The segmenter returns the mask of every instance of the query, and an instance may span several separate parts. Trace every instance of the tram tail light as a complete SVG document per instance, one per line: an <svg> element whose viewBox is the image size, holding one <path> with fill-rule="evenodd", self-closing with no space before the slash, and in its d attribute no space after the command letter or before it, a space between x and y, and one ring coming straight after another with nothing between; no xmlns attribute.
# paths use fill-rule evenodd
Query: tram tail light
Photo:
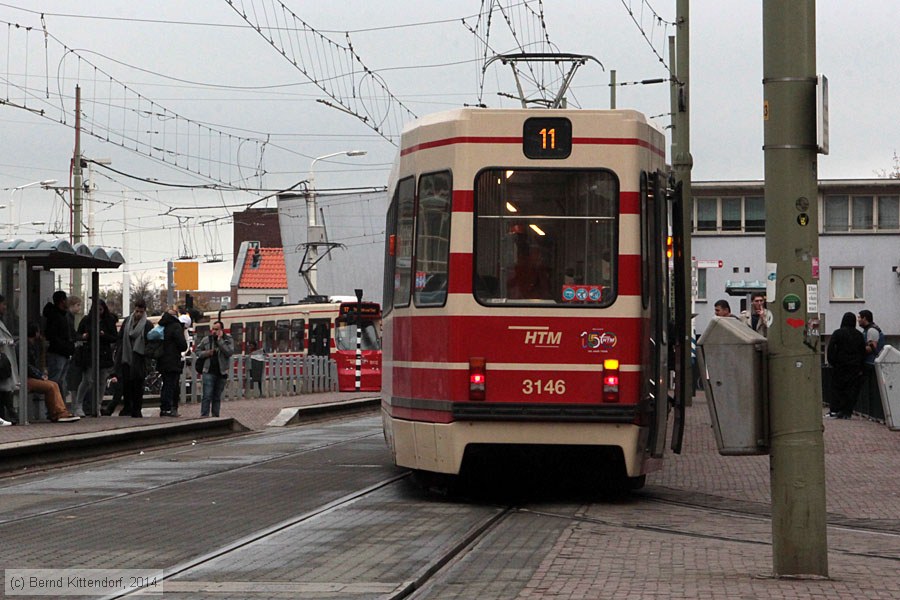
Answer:
<svg viewBox="0 0 900 600"><path fill-rule="evenodd" d="M484 358L474 357L469 359L469 399L475 401L481 401L485 400L486 381L486 363Z"/></svg>
<svg viewBox="0 0 900 600"><path fill-rule="evenodd" d="M602 402L619 402L619 361L616 359L605 359L603 366L603 391Z"/></svg>
<svg viewBox="0 0 900 600"><path fill-rule="evenodd" d="M666 255L668 259L672 259L674 255L673 246L673 236L667 236L666 245Z"/></svg>
<svg viewBox="0 0 900 600"><path fill-rule="evenodd" d="M389 249L388 254L392 257L396 255L396 242L397 242L395 234L391 234L388 239L390 240L388 245Z"/></svg>

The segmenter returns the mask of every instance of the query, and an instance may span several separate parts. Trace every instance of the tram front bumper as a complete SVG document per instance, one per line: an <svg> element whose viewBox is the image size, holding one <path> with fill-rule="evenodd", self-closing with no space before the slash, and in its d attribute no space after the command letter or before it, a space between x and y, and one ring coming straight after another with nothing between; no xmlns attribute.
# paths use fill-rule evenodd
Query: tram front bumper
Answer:
<svg viewBox="0 0 900 600"><path fill-rule="evenodd" d="M460 421L446 424L410 421L385 416L385 426L391 430L390 439L396 465L408 468L446 474L459 474L466 448L469 444L586 445L621 448L628 477L637 477L645 472L647 428L623 423Z"/></svg>

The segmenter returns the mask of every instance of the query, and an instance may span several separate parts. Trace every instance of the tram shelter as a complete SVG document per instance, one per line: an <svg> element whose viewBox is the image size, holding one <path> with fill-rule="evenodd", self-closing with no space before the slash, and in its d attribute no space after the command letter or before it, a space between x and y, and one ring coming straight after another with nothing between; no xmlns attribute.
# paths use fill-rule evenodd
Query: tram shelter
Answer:
<svg viewBox="0 0 900 600"><path fill-rule="evenodd" d="M91 305L95 306L99 298L99 269L116 269L126 262L120 251L88 246L80 243L72 245L68 240L50 240L38 239L33 241L17 240L0 242L0 291L7 301L7 313L4 323L18 343L17 359L20 384L16 405L21 424L27 424L29 416L27 382L27 347L26 334L29 321L40 318L43 303L49 301L55 289L54 271L61 269L92 269L90 296ZM94 381L99 381L99 344L92 344L91 367L94 371ZM99 311L92 311L94 318L90 324L91 339L99 339ZM103 391L101 385L94 385L93 396L94 414L99 414L100 395Z"/></svg>

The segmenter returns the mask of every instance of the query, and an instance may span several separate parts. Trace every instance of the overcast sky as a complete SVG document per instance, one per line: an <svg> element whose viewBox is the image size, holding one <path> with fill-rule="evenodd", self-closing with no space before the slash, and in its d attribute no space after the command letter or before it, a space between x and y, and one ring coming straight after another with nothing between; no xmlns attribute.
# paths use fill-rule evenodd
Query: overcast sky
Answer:
<svg viewBox="0 0 900 600"><path fill-rule="evenodd" d="M315 163L315 185L322 189L384 185L397 148L355 118L318 101L326 96L222 0L131 2L103 0L79 4L57 0L0 0L0 39L7 57L0 67L0 131L0 205L15 201L19 238L48 237L47 230L69 227L65 208L52 192L33 187L10 193L12 188L47 178L68 186L68 166L74 143L72 98L76 82L81 84L95 123L137 139L153 130L151 144L163 146L161 129L183 118L231 142L234 160L189 166L250 188L284 189L306 179L314 157L346 150L365 150L368 155ZM362 61L413 114L420 115L482 101L490 106L516 106L498 93L515 91L505 67L489 66L482 87L479 58L485 51L465 25L474 26L481 1L334 0L329 2L283 1L300 19L341 45L347 42L346 32ZM139 180L198 185L212 181L125 148L85 134L81 143L85 156L111 159L112 167L136 179L95 168L97 244L121 249L124 215L129 227L127 254L134 270L157 274L165 261L188 251L201 258L223 253L224 264L201 264L201 288L227 289L231 271L231 226L228 207L250 203L264 193L178 189ZM831 155L819 157L819 173L822 178L867 178L891 167L900 132L894 101L900 96L900 79L894 75L900 3L889 0L858 2L819 0L817 8L817 70L829 76ZM696 0L691 3L692 150L695 180L761 179L763 174L762 69L762 3L744 0ZM666 76L666 71L626 9L629 5L657 50L668 62L666 37L674 31L655 21L642 0L548 1L529 5L544 12L547 36L559 51L588 54L602 62L606 70L590 63L580 70L568 95L570 104L588 109L609 107L609 69L616 69L619 83ZM665 85L618 87L617 106L645 111L661 129L667 125L669 89ZM116 110L140 94L139 111L157 114L156 124L118 122ZM517 50L499 11L492 19L491 46L500 52ZM539 37L518 6L508 9L521 40ZM674 20L674 1L649 3L664 20ZM237 7L261 8L263 0L234 0ZM106 116L96 114L103 94L111 98ZM310 67L317 77L328 77L329 67ZM45 51L40 12L50 35ZM48 119L13 105L45 110ZM59 123L60 105L68 111L67 124ZM30 34L7 23L36 28ZM0 210L6 223L10 210Z"/></svg>

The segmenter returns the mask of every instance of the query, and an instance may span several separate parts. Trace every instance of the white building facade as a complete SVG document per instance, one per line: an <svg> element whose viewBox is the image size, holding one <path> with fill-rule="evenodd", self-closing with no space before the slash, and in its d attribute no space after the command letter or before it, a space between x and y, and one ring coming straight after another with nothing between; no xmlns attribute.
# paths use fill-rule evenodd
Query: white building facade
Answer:
<svg viewBox="0 0 900 600"><path fill-rule="evenodd" d="M895 345L900 337L900 179L867 179L863 180L820 180L817 200L819 237L819 310L823 318L822 334L827 335L839 326L843 314L867 309L872 311L875 321ZM713 315L715 301L721 298L728 300L734 313L741 312L741 302L747 296L728 296L726 287L738 285L765 285L765 218L764 185L762 181L737 181L733 182L693 182L693 215L692 254L697 263L694 307L696 332L702 332Z"/></svg>

